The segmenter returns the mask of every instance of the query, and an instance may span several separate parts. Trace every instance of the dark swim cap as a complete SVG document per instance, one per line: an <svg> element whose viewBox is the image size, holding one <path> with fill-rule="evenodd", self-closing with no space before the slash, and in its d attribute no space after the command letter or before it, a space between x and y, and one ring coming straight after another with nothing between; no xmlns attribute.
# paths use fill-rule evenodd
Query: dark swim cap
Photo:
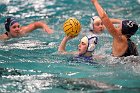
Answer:
<svg viewBox="0 0 140 93"><path fill-rule="evenodd" d="M7 18L5 22L5 27L6 31L8 31L9 33L10 29L10 25L11 27L14 23L18 22L13 18Z"/></svg>
<svg viewBox="0 0 140 93"><path fill-rule="evenodd" d="M135 21L129 20L123 20L122 23L122 34L126 35L130 37L135 34L138 29L138 25Z"/></svg>

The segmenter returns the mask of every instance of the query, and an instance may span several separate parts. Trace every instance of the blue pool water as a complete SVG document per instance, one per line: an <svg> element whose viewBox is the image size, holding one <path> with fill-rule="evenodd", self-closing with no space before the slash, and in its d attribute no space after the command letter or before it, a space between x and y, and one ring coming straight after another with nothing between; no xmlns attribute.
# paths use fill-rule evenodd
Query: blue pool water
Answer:
<svg viewBox="0 0 140 93"><path fill-rule="evenodd" d="M58 46L64 35L64 33L62 30L62 26L65 20L70 17L75 17L81 22L82 26L82 33L89 29L89 19L92 13L97 14L94 8L89 0L0 0L0 34L5 33L4 26L4 21L7 16L12 16L17 18L22 25L26 25L32 22L41 20L46 22L53 30L54 28L54 33L50 35L46 33L39 29L22 38L16 38L9 40L5 42L0 41L0 92L3 93L66 93L93 93L97 92L116 93L140 93L140 57L127 57L123 59L121 58L114 58L110 56L111 51L111 47L112 37L106 32L100 36L100 43L99 47L95 52L95 53L104 55L107 58L99 60L94 60L97 64L93 64L90 62L86 62L83 60L76 60L70 55L58 55L57 50ZM129 19L133 19L140 23L140 0L98 0L108 13L110 17L117 18ZM68 43L67 50L76 50L79 40L83 36L80 34L79 36ZM140 28L136 35L131 38L137 45L140 53Z"/></svg>

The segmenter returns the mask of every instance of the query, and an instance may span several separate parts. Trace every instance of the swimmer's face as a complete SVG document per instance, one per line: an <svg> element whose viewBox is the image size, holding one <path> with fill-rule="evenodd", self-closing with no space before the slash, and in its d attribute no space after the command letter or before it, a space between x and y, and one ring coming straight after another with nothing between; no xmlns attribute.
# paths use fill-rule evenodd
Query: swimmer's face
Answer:
<svg viewBox="0 0 140 93"><path fill-rule="evenodd" d="M88 47L88 46L87 42L85 42L81 40L79 45L78 46L79 55L81 55L85 53Z"/></svg>
<svg viewBox="0 0 140 93"><path fill-rule="evenodd" d="M101 34L103 32L104 28L103 24L101 20L97 18L97 19L94 20L93 29L94 27L94 33Z"/></svg>
<svg viewBox="0 0 140 93"><path fill-rule="evenodd" d="M20 24L18 22L14 23L11 27L10 25L10 33L12 37L18 37L20 34L20 29L21 31Z"/></svg>

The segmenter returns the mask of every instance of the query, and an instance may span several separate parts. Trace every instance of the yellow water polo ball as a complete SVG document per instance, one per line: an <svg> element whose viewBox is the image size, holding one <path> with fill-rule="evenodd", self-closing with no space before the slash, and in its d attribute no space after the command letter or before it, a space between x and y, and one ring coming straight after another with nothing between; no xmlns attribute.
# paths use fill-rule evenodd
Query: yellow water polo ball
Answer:
<svg viewBox="0 0 140 93"><path fill-rule="evenodd" d="M79 21L75 18L70 18L66 20L63 25L63 29L66 35L69 36L73 36L73 37L78 35L80 33L81 29L81 25Z"/></svg>

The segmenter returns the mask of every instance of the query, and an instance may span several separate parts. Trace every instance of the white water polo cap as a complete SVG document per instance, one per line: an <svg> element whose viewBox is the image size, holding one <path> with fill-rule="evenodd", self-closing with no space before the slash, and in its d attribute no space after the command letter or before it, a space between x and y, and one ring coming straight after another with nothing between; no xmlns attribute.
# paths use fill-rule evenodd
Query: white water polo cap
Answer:
<svg viewBox="0 0 140 93"><path fill-rule="evenodd" d="M96 24L96 21L101 20L99 17L100 16L93 16L90 21L90 30L93 31L94 29L93 25L94 25L95 22Z"/></svg>
<svg viewBox="0 0 140 93"><path fill-rule="evenodd" d="M93 52L95 49L96 45L98 41L98 40L97 36L93 34L93 35L84 36L81 40L83 42L87 44L88 46L86 52Z"/></svg>

